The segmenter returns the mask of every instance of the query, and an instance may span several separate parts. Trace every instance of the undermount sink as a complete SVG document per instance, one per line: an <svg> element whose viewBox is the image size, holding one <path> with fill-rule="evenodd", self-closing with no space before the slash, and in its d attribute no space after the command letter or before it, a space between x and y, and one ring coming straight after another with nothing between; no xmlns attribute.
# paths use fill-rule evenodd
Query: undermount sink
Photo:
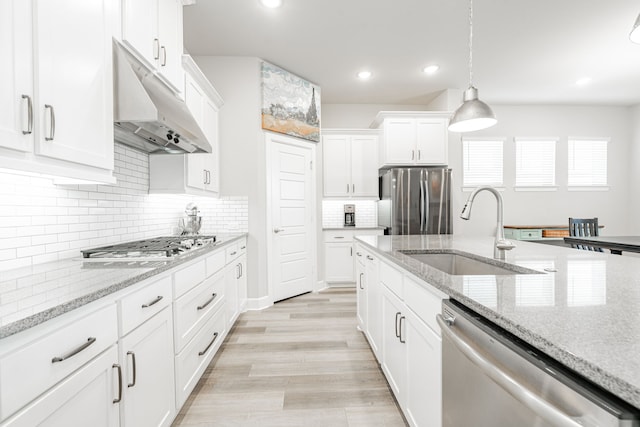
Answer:
<svg viewBox="0 0 640 427"><path fill-rule="evenodd" d="M497 265L478 259L474 258L455 252L446 252L440 251L436 252L420 251L400 251L406 255L418 261L450 275L505 275L528 274L544 274L538 271L514 265L503 263ZM498 263L493 260L488 260L494 263Z"/></svg>

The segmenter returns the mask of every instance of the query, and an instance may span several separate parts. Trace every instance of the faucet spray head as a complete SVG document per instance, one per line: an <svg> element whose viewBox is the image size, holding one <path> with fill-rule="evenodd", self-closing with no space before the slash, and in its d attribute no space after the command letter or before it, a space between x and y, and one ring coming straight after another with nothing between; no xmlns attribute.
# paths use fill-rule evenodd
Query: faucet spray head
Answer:
<svg viewBox="0 0 640 427"><path fill-rule="evenodd" d="M465 204L461 213L460 216L463 220L469 220L470 218L471 209L471 205L469 202L465 203Z"/></svg>

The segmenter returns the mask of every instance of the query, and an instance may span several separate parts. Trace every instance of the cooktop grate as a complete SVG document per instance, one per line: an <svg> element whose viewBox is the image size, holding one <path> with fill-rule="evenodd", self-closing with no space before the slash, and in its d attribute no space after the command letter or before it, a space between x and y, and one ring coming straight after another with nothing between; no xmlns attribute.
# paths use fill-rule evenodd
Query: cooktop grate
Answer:
<svg viewBox="0 0 640 427"><path fill-rule="evenodd" d="M198 236L189 237L185 236L168 236L129 242L89 249L81 251L84 258L109 256L116 257L138 256L142 257L147 256L156 256L171 257L185 252L190 249L199 247L216 241L216 236Z"/></svg>

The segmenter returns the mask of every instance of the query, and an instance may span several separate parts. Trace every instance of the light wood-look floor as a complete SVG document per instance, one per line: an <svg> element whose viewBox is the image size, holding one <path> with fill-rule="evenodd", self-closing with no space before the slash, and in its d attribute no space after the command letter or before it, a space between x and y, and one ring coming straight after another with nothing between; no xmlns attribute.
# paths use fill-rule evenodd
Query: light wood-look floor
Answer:
<svg viewBox="0 0 640 427"><path fill-rule="evenodd" d="M386 381L363 334L356 329L356 297L354 288L335 288L314 294L308 294L278 303L267 310L243 313L218 353L174 422L173 427L238 426L281 427L290 426L347 427L406 426Z"/></svg>

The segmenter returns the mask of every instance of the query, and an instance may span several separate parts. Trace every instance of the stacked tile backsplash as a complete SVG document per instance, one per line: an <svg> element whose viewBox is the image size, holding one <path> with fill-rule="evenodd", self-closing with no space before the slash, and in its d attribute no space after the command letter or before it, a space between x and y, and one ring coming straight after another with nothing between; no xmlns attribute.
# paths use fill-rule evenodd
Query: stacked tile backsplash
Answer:
<svg viewBox="0 0 640 427"><path fill-rule="evenodd" d="M323 200L322 205L322 220L323 228L343 227L344 223L344 204L355 204L355 221L357 227L377 227L377 202L372 200L344 200Z"/></svg>
<svg viewBox="0 0 640 427"><path fill-rule="evenodd" d="M197 203L203 220L201 234L211 234L227 232L246 232L248 228L248 202L246 197L227 197L218 199L197 196L148 194L149 169L148 154L115 143L115 169L116 185L56 185L48 178L12 174L5 171L0 172L0 271L61 259L80 256L80 249L164 235L178 234L178 220L185 216L184 209L189 202Z"/></svg>

